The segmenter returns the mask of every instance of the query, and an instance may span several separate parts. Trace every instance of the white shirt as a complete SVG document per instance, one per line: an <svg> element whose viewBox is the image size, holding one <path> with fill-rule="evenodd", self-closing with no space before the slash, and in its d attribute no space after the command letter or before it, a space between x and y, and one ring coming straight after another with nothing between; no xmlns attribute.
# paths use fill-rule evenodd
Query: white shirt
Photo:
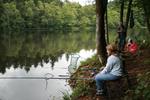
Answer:
<svg viewBox="0 0 150 100"><path fill-rule="evenodd" d="M110 55L107 60L107 63L104 69L99 73L104 74L105 74L109 73L117 76L121 76L123 73L122 68L123 70L123 65L121 59L116 55Z"/></svg>

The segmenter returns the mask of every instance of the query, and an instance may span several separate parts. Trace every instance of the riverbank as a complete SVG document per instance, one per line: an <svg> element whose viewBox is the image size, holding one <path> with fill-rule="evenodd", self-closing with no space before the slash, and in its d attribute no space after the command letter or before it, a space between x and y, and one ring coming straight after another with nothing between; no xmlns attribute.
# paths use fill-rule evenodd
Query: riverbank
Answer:
<svg viewBox="0 0 150 100"><path fill-rule="evenodd" d="M125 57L125 61L126 69L128 73L130 83L129 85L125 77L121 82L118 82L110 83L109 87L110 95L109 95L112 100L121 100L134 98L147 100L146 99L146 98L150 98L149 96L150 94L150 81L148 77L150 77L150 57L149 53L150 51L149 47L145 48L141 48L139 53L135 56L130 55L130 56ZM93 80L70 80L70 85L72 86L73 90L73 92L71 96L72 99L70 100L105 100L109 98L106 96L97 97L95 94L96 94L96 90L95 83ZM99 62L96 56L93 57L82 63L82 64L74 75L72 75L72 78L80 77L85 78L92 78L92 69L96 69L99 70L100 66ZM86 70L89 69L91 70ZM119 89L118 87L119 85Z"/></svg>

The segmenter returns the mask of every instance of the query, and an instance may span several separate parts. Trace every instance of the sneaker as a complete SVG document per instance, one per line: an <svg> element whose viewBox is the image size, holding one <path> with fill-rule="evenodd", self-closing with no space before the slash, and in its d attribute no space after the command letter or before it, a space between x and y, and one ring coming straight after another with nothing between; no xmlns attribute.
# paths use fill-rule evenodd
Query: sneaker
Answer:
<svg viewBox="0 0 150 100"><path fill-rule="evenodd" d="M96 95L103 95L104 93L105 92L101 89L102 90L97 90Z"/></svg>

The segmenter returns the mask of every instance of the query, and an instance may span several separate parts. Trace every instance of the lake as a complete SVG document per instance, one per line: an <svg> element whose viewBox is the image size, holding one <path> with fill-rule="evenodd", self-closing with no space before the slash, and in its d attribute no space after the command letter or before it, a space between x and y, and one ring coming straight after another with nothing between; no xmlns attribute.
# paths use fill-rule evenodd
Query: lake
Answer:
<svg viewBox="0 0 150 100"><path fill-rule="evenodd" d="M1 34L0 39L0 79L0 100L62 100L63 93L71 93L71 88L68 84L68 81L64 79L51 79L47 80L44 78L51 77L51 73L54 77L58 77L61 75L69 75L68 68L71 58L71 54L75 54L80 55L80 57L77 63L77 66L79 66L81 61L83 61L88 58L95 54L95 33L93 32L70 32L64 33L60 32L54 33L33 32L21 33L16 33L8 32L10 33L5 33ZM7 77L11 77L8 79L3 79ZM22 78L17 79L15 78L20 77ZM29 77L33 77L30 80Z"/></svg>

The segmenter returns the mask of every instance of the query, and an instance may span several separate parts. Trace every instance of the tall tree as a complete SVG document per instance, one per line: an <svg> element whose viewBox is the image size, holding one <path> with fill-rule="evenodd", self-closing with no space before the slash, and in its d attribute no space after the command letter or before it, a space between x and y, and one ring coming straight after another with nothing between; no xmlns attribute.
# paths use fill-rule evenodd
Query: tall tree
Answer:
<svg viewBox="0 0 150 100"><path fill-rule="evenodd" d="M106 5L106 10L105 14L106 12L105 17L105 22L106 20L105 24L106 22L105 26L106 24L105 28L106 26L105 30L106 28L106 33L105 31L107 38L107 44L109 44L109 40L108 27L108 13L107 9L108 10ZM108 0L106 0L107 2L108 5Z"/></svg>
<svg viewBox="0 0 150 100"><path fill-rule="evenodd" d="M2 18L1 18L3 11L3 4L1 0L0 2L0 13L1 11L0 16L0 27L2 32L1 24L2 22Z"/></svg>
<svg viewBox="0 0 150 100"><path fill-rule="evenodd" d="M150 7L150 4L148 0L142 0L142 2L143 6L142 4L145 15L145 19L147 24L148 31L150 32L150 9L149 11Z"/></svg>
<svg viewBox="0 0 150 100"><path fill-rule="evenodd" d="M107 4L106 0L96 0L96 41L97 53L100 61L102 65L104 65L106 61L107 56L106 55L106 45L105 32L105 28L104 24L105 26L104 17L106 9L107 5Z"/></svg>
<svg viewBox="0 0 150 100"><path fill-rule="evenodd" d="M120 0L120 5L121 3L120 10L120 22L123 23L123 19L124 7L124 0Z"/></svg>
<svg viewBox="0 0 150 100"><path fill-rule="evenodd" d="M125 25L125 35L127 32L129 20L131 14L131 10L132 2L134 0L129 0L127 12Z"/></svg>

